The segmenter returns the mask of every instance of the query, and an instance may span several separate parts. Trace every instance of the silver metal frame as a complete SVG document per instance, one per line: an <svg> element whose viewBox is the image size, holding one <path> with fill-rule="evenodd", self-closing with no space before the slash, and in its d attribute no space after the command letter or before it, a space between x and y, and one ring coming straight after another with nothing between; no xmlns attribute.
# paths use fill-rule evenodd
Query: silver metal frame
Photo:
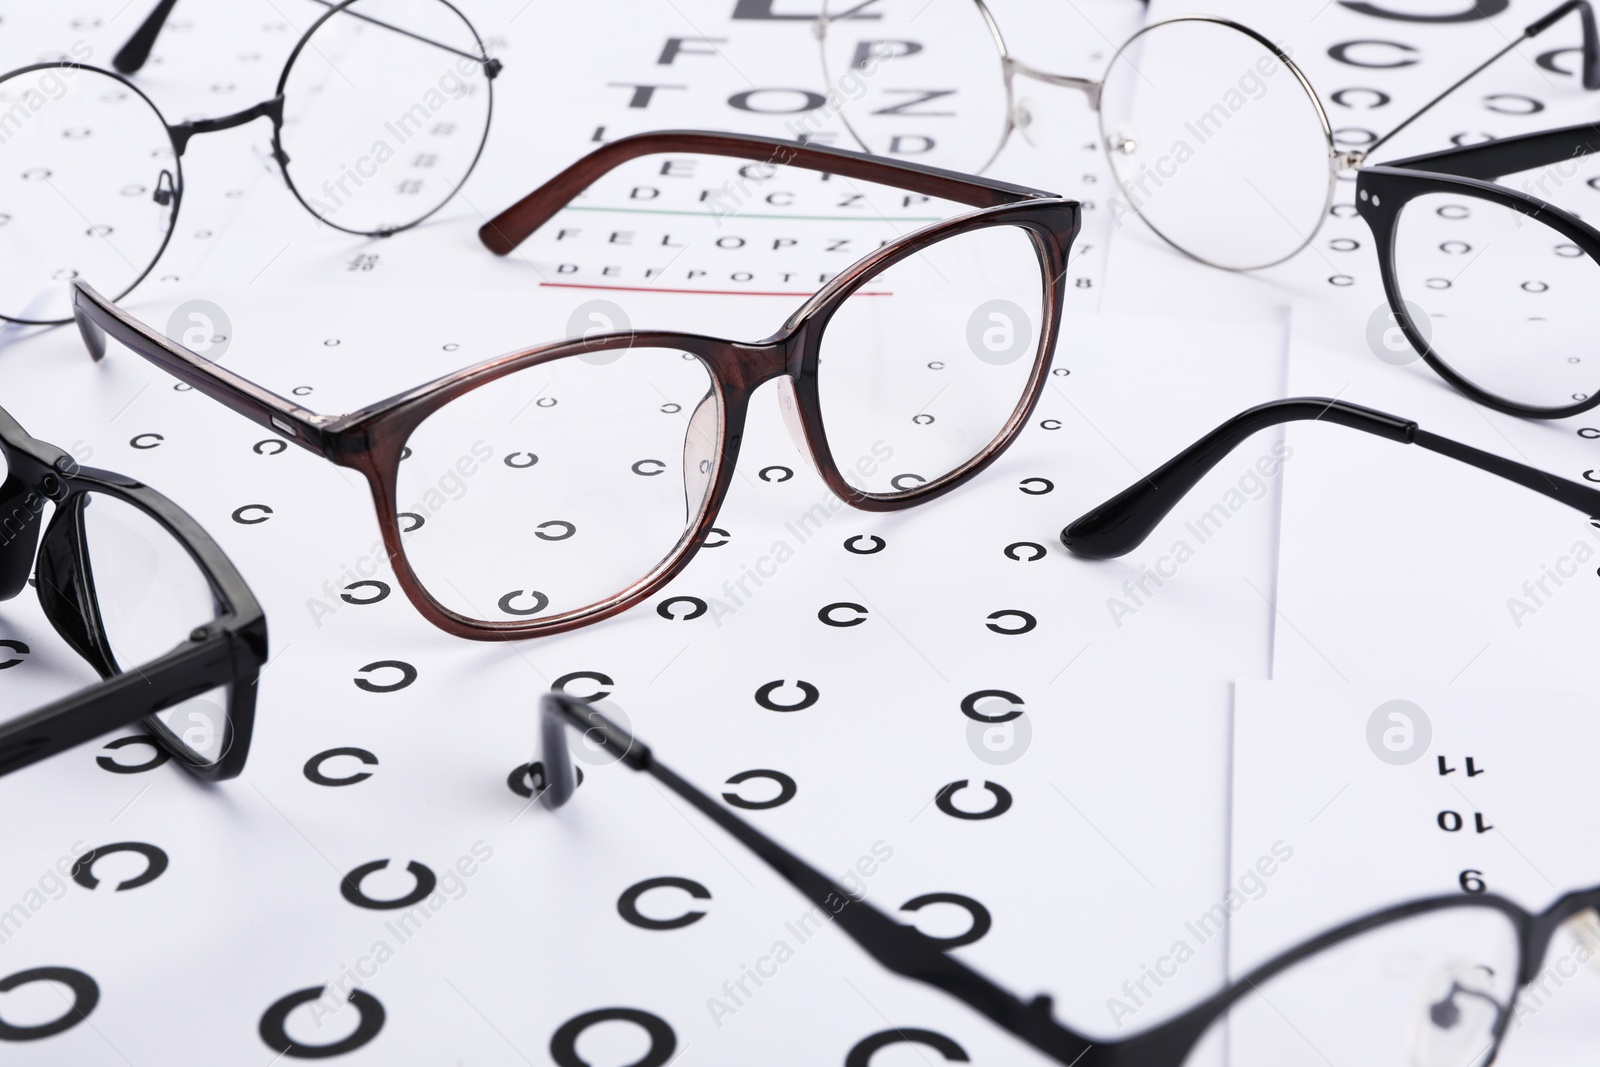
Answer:
<svg viewBox="0 0 1600 1067"><path fill-rule="evenodd" d="M1106 65L1107 74L1135 41L1153 30L1176 23L1194 21L1215 23L1242 33L1268 48L1294 75L1310 101L1319 120L1328 147L1329 171L1325 203L1315 226L1292 251L1280 258L1254 267L1231 267L1213 262L1183 248L1136 210L1139 217L1158 237L1185 256L1218 269L1239 272L1261 269L1281 263L1305 250L1320 230L1335 197L1337 174L1347 163L1336 147L1328 115L1309 80L1286 53L1257 32L1232 20L1210 16L1181 16L1144 26L1124 42ZM1017 100L1014 82L1018 76L1083 93L1091 110L1096 113L1100 145L1121 193L1131 198L1112 159L1100 104L1106 75L1098 80L1040 70L1011 55L999 26L985 0L971 0L987 26L1000 59L1006 94L1006 111L1001 135L993 151L975 173L984 173L1000 155L1017 126ZM831 5L839 5L846 0L826 0L814 27L825 78L833 90L833 75L828 65L826 42ZM842 109L838 116L862 150L872 152Z"/></svg>
<svg viewBox="0 0 1600 1067"><path fill-rule="evenodd" d="M1293 250L1281 258L1255 266L1234 267L1214 262L1185 249L1149 221L1142 211L1134 211L1154 233L1178 252L1205 265L1232 272L1254 271L1283 263L1308 247L1324 224L1335 196L1339 172L1363 167L1371 153L1520 44L1539 35L1574 11L1583 13L1586 47L1592 49L1595 32L1589 5L1569 0L1523 30L1522 34L1453 83L1365 149L1341 152L1335 143L1328 115L1309 79L1282 49L1253 29L1226 18L1204 15L1180 16L1143 26L1119 47L1106 67L1107 74L1134 42L1151 31L1181 22L1207 22L1244 34L1270 51L1295 77L1311 103L1321 125L1328 152L1329 167L1327 193L1318 221ZM999 143L976 173L983 173L994 162L1017 127L1016 77L1020 75L1046 84L1082 91L1097 116L1100 143L1122 195L1133 198L1114 166L1101 105L1106 75L1098 81L1039 70L1010 55L999 26L984 0L971 0L987 26L1000 59L1006 94L1006 115ZM826 40L829 21L828 4L843 0L824 0L823 10L812 26L819 43L825 79L832 90L832 78L827 66ZM847 130L864 150L871 151L842 110L839 114Z"/></svg>
<svg viewBox="0 0 1600 1067"><path fill-rule="evenodd" d="M1135 210L1141 220L1161 239L1185 256L1217 269L1239 273L1269 268L1293 258L1310 245L1326 220L1336 194L1337 176L1343 165L1343 158L1336 145L1328 116L1312 84L1292 59L1275 44L1251 28L1226 18L1200 15L1175 17L1143 27L1124 42L1106 66L1107 76L1124 53L1140 38L1153 30L1183 22L1212 23L1241 33L1268 49L1294 75L1311 103L1320 123L1327 147L1329 167L1325 200L1314 226L1291 251L1275 260L1252 266L1234 267L1214 262L1184 248L1154 225L1142 211ZM1132 195L1123 183L1114 161L1102 110L1098 106L1098 93L1095 106L1100 142L1119 190L1131 200Z"/></svg>

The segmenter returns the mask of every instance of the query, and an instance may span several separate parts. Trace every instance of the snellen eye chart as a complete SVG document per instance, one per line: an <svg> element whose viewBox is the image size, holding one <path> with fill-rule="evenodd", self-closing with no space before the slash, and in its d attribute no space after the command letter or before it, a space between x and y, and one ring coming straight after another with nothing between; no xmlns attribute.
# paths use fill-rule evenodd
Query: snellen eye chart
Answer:
<svg viewBox="0 0 1600 1067"><path fill-rule="evenodd" d="M0 0L0 68L66 63L0 81L0 593L0 769L0 1059L20 1065L351 1063L566 1067L1122 1063L1589 1063L1600 918L1580 900L1534 966L1518 931L1600 880L1583 842L1594 805L1591 667L1600 603L1600 415L1594 412L1600 129L1531 142L1593 119L1580 13L1523 39L1542 2L1258 1L1192 3L838 0L353 0L347 11L311 0ZM869 907L1017 1002L954 993L894 971L854 923ZM1320 949L1278 976L1259 970L1344 923L1428 897L1459 899L1400 935ZM813 893L706 813L729 813L821 874ZM1299 396L1325 404L1198 445L1241 411ZM1119 1044L1188 1018L1193 1047ZM1224 1029L1192 1014L1223 989L1242 990ZM1477 145L1505 155L1466 163L1388 164ZM193 773L242 743L249 760L227 781ZM805 149L857 151L919 170L863 169ZM625 153L629 137L698 130L751 141L657 140ZM604 719L542 719L551 691ZM137 63L128 43L155 7L168 12ZM71 744L28 717L94 691L56 722ZM1441 92L1502 49L1499 61L1389 136ZM551 737L571 750L570 798L550 805L563 780ZM133 509L120 555L103 517ZM363 92L388 78L400 87L369 115ZM51 119L80 97L93 121ZM987 229L953 220L1014 211Z"/></svg>

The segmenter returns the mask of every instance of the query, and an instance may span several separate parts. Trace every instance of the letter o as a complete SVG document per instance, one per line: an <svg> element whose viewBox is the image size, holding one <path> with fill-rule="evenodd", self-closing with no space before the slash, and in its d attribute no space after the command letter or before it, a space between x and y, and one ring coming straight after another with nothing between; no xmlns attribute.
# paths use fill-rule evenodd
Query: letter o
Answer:
<svg viewBox="0 0 1600 1067"><path fill-rule="evenodd" d="M657 614L661 617L670 621L690 621L705 615L708 610L707 602L699 598L687 596L675 596L662 601L657 607ZM689 605L689 610L680 614L675 612L674 608L679 605Z"/></svg>
<svg viewBox="0 0 1600 1067"><path fill-rule="evenodd" d="M762 810L774 808L787 803L797 795L797 784L792 777L782 772L768 769L756 769L738 773L728 778L725 784L736 786L752 779L763 778L776 782L779 788L777 796L769 800L761 801L749 800L734 792L724 792L721 797L728 805L746 810Z"/></svg>
<svg viewBox="0 0 1600 1067"><path fill-rule="evenodd" d="M157 740L154 736L147 734L136 734L115 739L102 747L108 750L117 750L132 745L147 745L155 752L149 760L138 764L122 764L108 756L100 756L96 758L97 765L109 772L119 774L132 774L145 772L161 766L171 758L169 753Z"/></svg>
<svg viewBox="0 0 1600 1067"><path fill-rule="evenodd" d="M296 1007L322 999L325 990L324 986L314 986L291 993L274 1003L263 1015L259 1025L259 1034L267 1046L287 1058L298 1059L318 1059L339 1056L364 1046L375 1038L384 1025L386 1014L380 1002L362 989L351 990L347 1002L358 1009L359 1019L355 1032L340 1041L325 1045L298 1045L286 1033L287 1017Z"/></svg>
<svg viewBox="0 0 1600 1067"><path fill-rule="evenodd" d="M395 910L411 907L421 902L434 892L437 884L437 877L430 868L416 861L408 862L407 869L417 883L410 892L398 898L387 900L377 900L366 895L361 888L361 883L366 877L388 865L389 859L380 859L359 866L351 871L341 880L340 887L341 895L350 903L369 910Z"/></svg>
<svg viewBox="0 0 1600 1067"><path fill-rule="evenodd" d="M954 806L953 794L968 784L962 781L956 781L946 785L939 790L936 796L936 805L940 811L954 818L971 821L979 821L1000 817L1012 807L1014 800L1012 794L1004 787L990 781L984 781L983 786L995 799L989 808L978 812L964 811Z"/></svg>
<svg viewBox="0 0 1600 1067"><path fill-rule="evenodd" d="M418 670L406 662L395 660L374 661L359 669L358 674L365 674L384 669L398 670L402 676L399 681L387 684L377 683L366 678L358 677L353 680L355 685L364 691L374 693L390 693L406 688L415 682L418 676Z"/></svg>
<svg viewBox="0 0 1600 1067"><path fill-rule="evenodd" d="M169 866L169 857L165 851L154 845L138 842L120 842L96 847L83 854L72 866L70 876L73 881L84 888L92 890L98 886L100 880L93 874L93 867L97 860L107 855L123 852L131 852L141 855L146 861L146 869L141 873L118 884L115 891L119 892L144 886L160 877Z"/></svg>
<svg viewBox="0 0 1600 1067"><path fill-rule="evenodd" d="M1377 39L1362 39L1338 43L1328 48L1328 55L1337 62L1353 66L1372 69L1393 69L1414 65L1419 61L1416 57L1417 48L1400 42ZM1396 50L1401 55L1387 62L1363 61L1350 57L1350 50L1358 47L1374 45Z"/></svg>
<svg viewBox="0 0 1600 1067"><path fill-rule="evenodd" d="M642 1028L650 1039L650 1047L643 1057L627 1067L666 1067L677 1049L675 1032L663 1019L650 1013L630 1008L606 1008L583 1013L565 1023L555 1031L550 1043L550 1055L557 1067L592 1067L578 1056L576 1046L578 1038L591 1027L607 1022L628 1022Z"/></svg>
<svg viewBox="0 0 1600 1067"><path fill-rule="evenodd" d="M776 88L757 88L733 94L728 100L729 105L737 109L758 114L798 114L815 110L828 102L824 95L806 89ZM768 93L796 94L803 98L803 102L797 107L756 107L752 101L759 95Z"/></svg>
<svg viewBox="0 0 1600 1067"><path fill-rule="evenodd" d="M817 703L820 695L818 688L810 683L799 679L793 684L802 691L802 698L796 703L785 705L777 703L772 699L774 692L785 685L785 680L775 680L760 686L755 693L755 699L758 705L768 710L780 712L792 712L808 709Z"/></svg>
<svg viewBox="0 0 1600 1067"><path fill-rule="evenodd" d="M946 951L974 943L984 937L993 926L992 916L986 907L973 898L958 894L941 892L920 895L902 904L900 910L915 912L926 906L936 904L953 904L967 911L971 920L968 930L962 934L941 938L923 933L924 937Z"/></svg>
<svg viewBox="0 0 1600 1067"><path fill-rule="evenodd" d="M73 1002L61 1016L50 1022L32 1026L17 1026L0 1019L0 1041L31 1041L50 1037L72 1028L94 1011L99 999L99 987L87 973L70 968L46 966L17 972L0 980L0 993L7 992L26 984L43 981L57 982L69 987L73 994Z"/></svg>

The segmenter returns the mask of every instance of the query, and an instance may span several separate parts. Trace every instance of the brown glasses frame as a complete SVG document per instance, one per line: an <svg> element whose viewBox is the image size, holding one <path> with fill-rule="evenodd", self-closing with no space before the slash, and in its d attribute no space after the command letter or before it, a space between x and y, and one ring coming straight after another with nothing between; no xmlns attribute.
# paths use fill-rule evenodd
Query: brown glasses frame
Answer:
<svg viewBox="0 0 1600 1067"><path fill-rule="evenodd" d="M858 261L814 293L771 337L752 343L693 334L645 330L617 332L543 345L496 357L342 416L315 413L193 353L132 316L82 281L76 283L73 312L93 358L103 359L108 335L218 402L311 451L365 475L373 494L382 536L397 581L424 618L449 634L478 640L512 640L559 633L612 617L652 596L683 570L709 534L732 479L751 394L765 382L787 377L795 391L806 450L831 491L861 511L896 511L938 497L968 481L995 460L1020 434L1044 387L1059 330L1068 256L1081 224L1079 203L1024 186L851 152L744 135L675 131L632 136L606 145L575 163L482 227L479 238L495 254L506 255L603 174L636 157L671 152L715 155L797 167L862 180L980 208L891 242ZM716 468L699 515L672 552L646 576L604 601L544 619L500 622L473 619L442 605L420 583L405 554L396 486L405 444L417 426L447 403L498 378L551 360L637 346L681 350L699 357L710 375L719 417ZM1046 280L1043 327L1026 391L1004 427L983 451L943 477L894 495L866 493L848 483L829 450L818 397L817 376L821 335L832 315L850 295L885 269L948 237L996 226L1017 226L1031 237Z"/></svg>

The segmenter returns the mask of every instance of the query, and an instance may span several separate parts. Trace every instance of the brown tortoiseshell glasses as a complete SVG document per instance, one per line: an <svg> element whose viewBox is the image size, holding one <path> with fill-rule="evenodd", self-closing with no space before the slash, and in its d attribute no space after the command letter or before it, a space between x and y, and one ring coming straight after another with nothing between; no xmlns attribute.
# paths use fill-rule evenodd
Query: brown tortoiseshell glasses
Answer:
<svg viewBox="0 0 1600 1067"><path fill-rule="evenodd" d="M109 336L205 394L336 464L360 471L370 484L386 549L401 587L427 620L457 636L498 641L558 633L610 617L654 594L684 568L711 531L733 475L751 395L775 379L790 432L836 496L860 510L892 511L935 498L974 477L1016 439L1043 389L1059 328L1068 255L1080 223L1079 204L1037 190L872 156L757 137L672 131L620 139L586 156L480 228L481 241L499 256L517 250L556 289L627 289L613 265L592 276L570 258L585 240L644 248L640 290L750 293L807 297L770 337L752 343L682 332L612 329L503 355L344 415L316 414L203 358L135 319L82 281L75 287L74 312L87 346L98 360ZM471 490L437 508L411 507L465 465L474 473ZM786 224L801 210L839 236L810 243ZM614 326L605 301L589 301L574 313ZM739 271L717 275L718 254L742 248ZM927 216L940 200L954 205L955 217Z"/></svg>

